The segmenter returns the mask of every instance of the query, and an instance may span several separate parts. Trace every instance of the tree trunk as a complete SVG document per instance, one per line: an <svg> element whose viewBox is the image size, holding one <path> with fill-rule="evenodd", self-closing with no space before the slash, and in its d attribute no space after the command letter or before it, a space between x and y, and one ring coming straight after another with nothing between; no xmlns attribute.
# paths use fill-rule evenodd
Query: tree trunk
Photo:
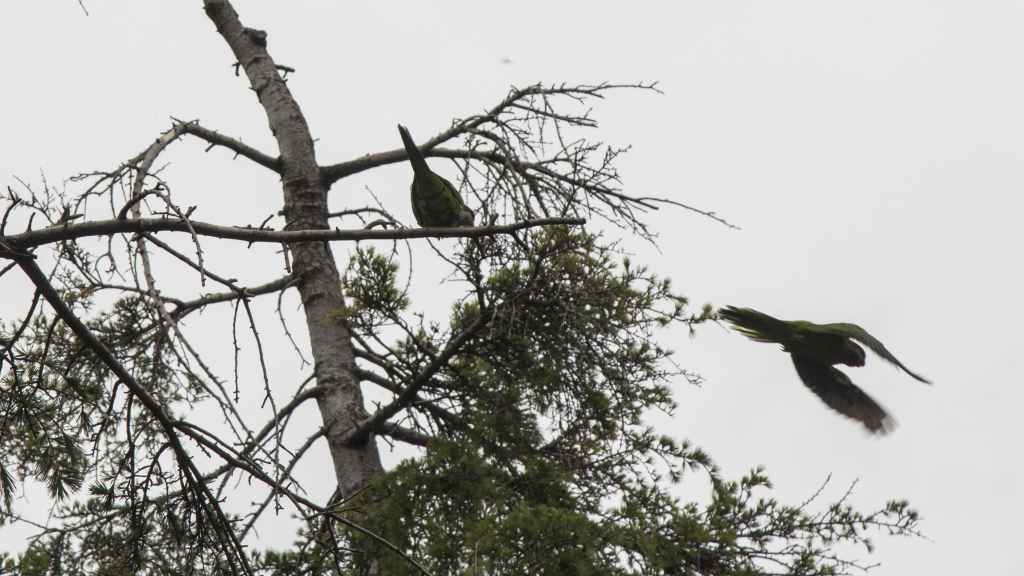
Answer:
<svg viewBox="0 0 1024 576"><path fill-rule="evenodd" d="M317 380L323 391L318 397L318 404L327 433L328 444L341 497L350 496L383 470L376 444L372 437L362 445L346 446L340 439L349 428L367 416L359 383L354 374L355 361L349 332L343 324L333 319L344 306L339 273L328 242L310 242L290 245L293 267L300 280L297 286L304 307ZM243 27L236 13L228 0L205 0L204 9L230 47L249 79L267 115L271 129L278 143L284 196L284 216L289 230L328 229L327 189L321 178L309 129L301 110L278 73L277 66L266 50L266 36L264 32Z"/></svg>

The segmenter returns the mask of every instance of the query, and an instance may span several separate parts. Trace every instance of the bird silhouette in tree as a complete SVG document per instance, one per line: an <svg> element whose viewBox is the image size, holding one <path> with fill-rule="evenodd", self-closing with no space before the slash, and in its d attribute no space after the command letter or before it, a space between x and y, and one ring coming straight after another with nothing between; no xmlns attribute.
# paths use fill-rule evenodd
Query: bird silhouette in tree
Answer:
<svg viewBox="0 0 1024 576"><path fill-rule="evenodd" d="M456 188L451 182L430 170L422 153L413 140L408 130L403 125L397 125L414 173L414 177L411 186L411 198L413 213L418 224L422 227L472 227L474 222L474 213L467 206Z"/></svg>

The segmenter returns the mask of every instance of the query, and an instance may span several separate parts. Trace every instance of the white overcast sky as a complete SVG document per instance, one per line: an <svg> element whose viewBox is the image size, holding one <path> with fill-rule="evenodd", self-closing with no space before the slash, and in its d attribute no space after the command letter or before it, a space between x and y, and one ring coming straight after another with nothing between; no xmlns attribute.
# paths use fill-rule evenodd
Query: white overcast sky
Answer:
<svg viewBox="0 0 1024 576"><path fill-rule="evenodd" d="M876 359L848 374L893 413L901 425L887 438L874 438L830 411L800 385L786 355L711 324L691 340L682 328L664 336L681 365L707 378L700 389L679 382L675 417L655 419L660 429L706 448L731 478L763 464L784 501L798 504L832 474L831 498L858 480L853 502L864 508L881 506L887 498L906 497L921 511L929 541L877 537L876 574L1021 574L1022 459L1020 328L1024 323L1020 250L1024 181L1024 5L1015 2L889 1L520 2L235 2L246 25L267 30L275 60L299 70L288 81L313 127L322 164L399 146L394 124L407 123L419 140L498 101L512 84L657 80L665 95L622 92L596 106L602 129L591 136L633 149L620 165L629 194L662 195L721 214L743 228L737 232L682 210L663 210L650 217L663 242L660 253L633 243L638 255L695 302L752 306L784 318L857 322L883 340L908 366L936 381L926 387ZM0 43L5 79L0 95L0 179L58 182L76 172L112 167L144 148L174 117L201 120L205 125L275 153L264 116L243 78L233 76L229 51L201 10L200 1L85 1L90 17L73 0L0 4ZM170 176L183 205L198 203L203 221L254 225L281 206L277 182L221 150L206 154L192 142L175 146ZM407 221L407 166L397 166L344 181L332 190L332 205L367 203L366 186ZM266 259L236 260L234 274L248 281L268 280ZM3 314L8 320L28 296L4 283ZM0 526L0 541L8 544L23 533ZM290 535L267 530L268 538L287 544ZM196 277L183 285L196 292Z"/></svg>

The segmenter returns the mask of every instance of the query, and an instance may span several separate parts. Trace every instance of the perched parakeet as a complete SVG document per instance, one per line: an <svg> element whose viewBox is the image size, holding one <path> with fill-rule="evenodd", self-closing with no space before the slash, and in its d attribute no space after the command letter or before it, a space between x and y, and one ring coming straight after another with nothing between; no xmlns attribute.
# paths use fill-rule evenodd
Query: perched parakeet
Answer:
<svg viewBox="0 0 1024 576"><path fill-rule="evenodd" d="M397 125L414 172L414 177L411 187L412 209L417 222L421 227L440 227L473 226L474 214L466 205L454 185L444 178L430 170L423 155L414 142L408 130L403 125Z"/></svg>
<svg viewBox="0 0 1024 576"><path fill-rule="evenodd" d="M882 358L894 364L919 381L930 384L928 380L908 369L879 341L858 325L847 323L816 324L808 321L788 321L780 320L752 309L727 306L719 311L719 316L733 325L739 332L756 341L779 343L790 355L800 379L831 408L842 414L860 422L872 433L886 433L893 427L894 421L878 403L854 384L844 373L832 365L840 364L856 367L865 365L865 351L857 342L866 346Z"/></svg>

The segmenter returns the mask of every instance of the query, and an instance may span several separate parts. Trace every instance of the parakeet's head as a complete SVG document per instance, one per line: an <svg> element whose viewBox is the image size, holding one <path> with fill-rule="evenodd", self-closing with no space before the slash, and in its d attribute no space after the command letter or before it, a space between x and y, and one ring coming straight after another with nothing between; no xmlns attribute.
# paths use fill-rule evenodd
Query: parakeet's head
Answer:
<svg viewBox="0 0 1024 576"><path fill-rule="evenodd" d="M866 354L863 348L850 339L845 339L841 358L840 363L853 367L860 367L865 365L866 358Z"/></svg>
<svg viewBox="0 0 1024 576"><path fill-rule="evenodd" d="M472 210L467 207L463 206L459 213L458 225L463 226L470 227L474 226L475 215Z"/></svg>

